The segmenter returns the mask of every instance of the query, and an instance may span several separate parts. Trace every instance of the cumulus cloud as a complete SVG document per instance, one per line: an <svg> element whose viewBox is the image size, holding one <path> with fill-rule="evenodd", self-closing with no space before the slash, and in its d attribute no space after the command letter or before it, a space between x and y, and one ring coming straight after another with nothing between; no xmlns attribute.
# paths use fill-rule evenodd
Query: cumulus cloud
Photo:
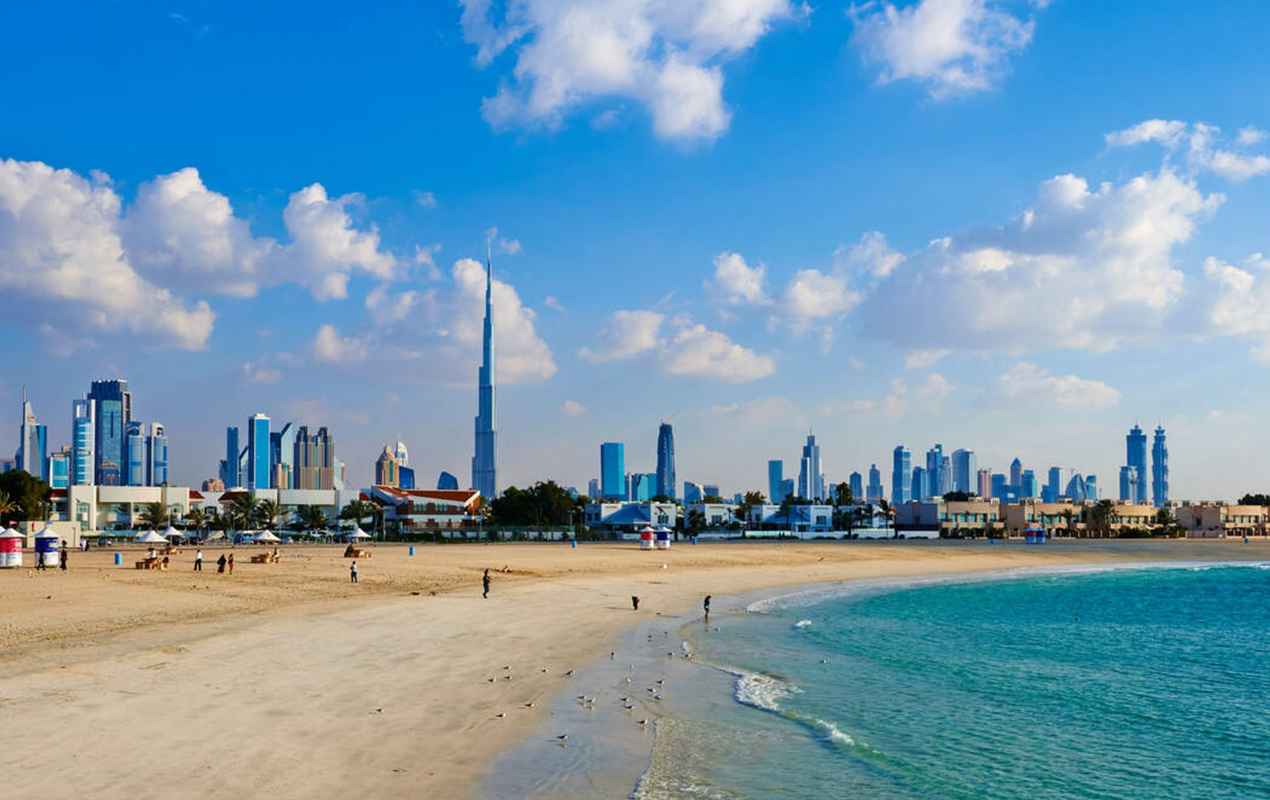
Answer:
<svg viewBox="0 0 1270 800"><path fill-rule="evenodd" d="M848 246L840 246L835 253L835 262L840 268L850 271L855 271L874 278L886 278L906 259L904 255L891 248L884 234L877 231L865 232L856 244Z"/></svg>
<svg viewBox="0 0 1270 800"><path fill-rule="evenodd" d="M806 269L797 271L783 290L779 306L780 319L789 325L795 333L803 333L815 326L838 319L854 308L861 301L861 295L849 288L845 275L824 273L815 269ZM830 338L832 331L831 326L823 326L822 335Z"/></svg>
<svg viewBox="0 0 1270 800"><path fill-rule="evenodd" d="M368 357L370 348L368 340L363 337L342 337L333 325L323 324L319 328L313 342L313 352L316 359L321 362L336 364L347 364L365 361Z"/></svg>
<svg viewBox="0 0 1270 800"><path fill-rule="evenodd" d="M1074 375L1055 375L1031 362L1018 362L997 379L1002 393L1009 400L1024 400L1030 404L1052 404L1062 409L1075 410L1099 410L1114 407L1119 403L1121 395L1119 391L1103 382L1084 378Z"/></svg>
<svg viewBox="0 0 1270 800"><path fill-rule="evenodd" d="M587 408L579 402L574 400L565 400L562 404L561 410L566 415L572 417L578 417L587 414Z"/></svg>
<svg viewBox="0 0 1270 800"><path fill-rule="evenodd" d="M1033 206L1004 226L938 239L910 258L874 290L859 310L866 331L911 349L939 348L954 340L965 348L1015 350L1032 347L1110 350L1126 340L1143 339L1157 329L1182 295L1183 275L1173 262L1174 249L1191 238L1197 225L1222 205L1223 195L1202 193L1193 182L1166 169L1118 184L1104 183L1093 187L1077 175L1060 175L1041 184ZM922 309L899 322L896 308Z"/></svg>
<svg viewBox="0 0 1270 800"><path fill-rule="evenodd" d="M1163 146L1171 157L1181 157L1191 172L1210 172L1233 182L1239 182L1270 173L1270 155L1242 152L1222 144L1221 128L1203 123L1188 124L1183 121L1151 119L1125 129L1105 134L1107 145L1119 147L1153 143ZM1234 144L1235 148L1245 148L1257 145L1265 138L1264 132L1252 127L1245 127L1237 133Z"/></svg>
<svg viewBox="0 0 1270 800"><path fill-rule="evenodd" d="M670 376L710 378L732 383L744 383L767 377L775 371L775 360L734 342L725 334L694 323L686 318L676 318L665 326L665 316L658 312L639 310L622 310L614 313L601 330L594 346L583 348L578 354L585 360L596 363L629 359L646 354L654 354L662 371ZM667 334L662 333L664 326L670 328Z"/></svg>
<svg viewBox="0 0 1270 800"><path fill-rule="evenodd" d="M936 348L909 351L905 356L904 362L906 369L929 369L952 352L948 349Z"/></svg>
<svg viewBox="0 0 1270 800"><path fill-rule="evenodd" d="M365 298L364 305L371 315L372 322L379 324L391 324L407 320L425 299L424 293L414 290L393 291L390 284L380 284L372 289Z"/></svg>
<svg viewBox="0 0 1270 800"><path fill-rule="evenodd" d="M1239 267L1212 257L1205 260L1204 269L1212 296L1207 305L1208 331L1217 335L1236 337L1251 342L1253 358L1264 364L1270 364L1270 259L1257 252L1246 259Z"/></svg>
<svg viewBox="0 0 1270 800"><path fill-rule="evenodd" d="M121 199L105 180L88 180L69 170L56 169L44 163L0 160L0 290L4 290L10 315L20 318L31 314L31 322L53 319L69 334L64 342L78 334L127 331L138 335L139 342L196 350L204 348L213 329L215 315L205 301L189 302L144 275L125 248Z"/></svg>
<svg viewBox="0 0 1270 800"><path fill-rule="evenodd" d="M279 383L283 374L278 369L260 361L248 361L243 364L242 371L245 380L250 383L267 384Z"/></svg>
<svg viewBox="0 0 1270 800"><path fill-rule="evenodd" d="M342 299L346 297L349 278L353 269L360 269L376 277L391 278L397 261L391 254L381 251L378 231L373 226L366 230L358 230L353 221L348 209L363 202L361 195L351 193L331 199L322 184L314 183L292 194L283 213L284 222L292 240L284 251L283 264L298 281L307 285L316 299Z"/></svg>
<svg viewBox="0 0 1270 800"><path fill-rule="evenodd" d="M606 100L634 100L648 109L658 137L683 141L713 140L726 130L732 117L723 100L723 64L751 49L776 23L806 15L809 8L787 0L568 0L524 0L508 3L501 19L493 19L489 0L463 0L461 24L465 39L477 47L476 65L486 67L506 50L515 53L515 66L496 94L483 102L484 117L497 129L510 126L557 127L574 109Z"/></svg>
<svg viewBox="0 0 1270 800"><path fill-rule="evenodd" d="M654 349L658 346L660 330L665 317L661 313L643 310L620 310L615 312L601 330L592 346L583 347L579 352L580 357L593 363L599 363L630 358Z"/></svg>
<svg viewBox="0 0 1270 800"><path fill-rule="evenodd" d="M882 84L903 80L913 80L925 86L932 97L937 99L993 88L1003 73L1009 56L1025 48L1033 40L1034 20L1017 17L990 0L924 0L903 8L884 1L852 5L848 11L855 28L852 39L865 61L879 69L878 80Z"/></svg>
<svg viewBox="0 0 1270 800"><path fill-rule="evenodd" d="M740 254L732 252L722 252L714 260L714 272L712 281L706 283L706 289L715 295L721 303L732 306L749 305L762 305L769 302L765 287L766 268L760 264L750 267Z"/></svg>
<svg viewBox="0 0 1270 800"><path fill-rule="evenodd" d="M427 209L434 209L437 205L437 200L435 195L432 191L415 190L412 195L417 205Z"/></svg>

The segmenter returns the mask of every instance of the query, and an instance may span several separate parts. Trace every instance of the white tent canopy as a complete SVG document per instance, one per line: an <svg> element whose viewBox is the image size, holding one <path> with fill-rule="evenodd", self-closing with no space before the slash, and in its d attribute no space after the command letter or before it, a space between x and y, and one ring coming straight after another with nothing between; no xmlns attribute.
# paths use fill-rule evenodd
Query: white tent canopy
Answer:
<svg viewBox="0 0 1270 800"><path fill-rule="evenodd" d="M255 536L255 542L279 542L281 539L268 530L264 530Z"/></svg>
<svg viewBox="0 0 1270 800"><path fill-rule="evenodd" d="M346 536L351 539L368 539L373 538L359 527L358 527Z"/></svg>
<svg viewBox="0 0 1270 800"><path fill-rule="evenodd" d="M211 541L218 540L226 538L224 532L220 531L213 531L206 537L206 541Z"/></svg>
<svg viewBox="0 0 1270 800"><path fill-rule="evenodd" d="M139 543L153 544L154 543L167 543L168 540L161 534L155 531L149 531L135 540Z"/></svg>
<svg viewBox="0 0 1270 800"><path fill-rule="evenodd" d="M24 538L26 537L14 528L11 527L7 529L0 529L0 538Z"/></svg>
<svg viewBox="0 0 1270 800"><path fill-rule="evenodd" d="M169 539L174 538L184 538L184 534L170 524L169 525L162 535Z"/></svg>

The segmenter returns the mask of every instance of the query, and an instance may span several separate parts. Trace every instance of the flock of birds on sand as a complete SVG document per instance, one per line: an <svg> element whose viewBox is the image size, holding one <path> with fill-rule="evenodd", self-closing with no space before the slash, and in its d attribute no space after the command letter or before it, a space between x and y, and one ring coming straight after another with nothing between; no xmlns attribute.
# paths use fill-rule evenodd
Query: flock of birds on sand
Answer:
<svg viewBox="0 0 1270 800"><path fill-rule="evenodd" d="M659 702L664 699L662 692L666 684L665 677L654 680L653 685L645 688L647 699L652 702ZM587 711L595 710L599 697L585 694L576 695L575 701L580 708ZM637 695L625 694L615 697L625 712L632 712L636 710ZM512 666L506 663L501 669L501 680L512 681ZM628 674L623 677L623 684L627 686L633 685L634 664L630 664L627 670ZM553 742L565 747L569 740L569 734L562 733L555 736ZM647 726L652 721L646 717L636 720L641 729ZM570 669L561 674L564 679L572 678L575 674L575 669ZM691 659L691 653L685 641L682 658ZM493 684L497 682L500 676L493 675L486 678L487 682ZM526 709L535 709L535 703L531 701L521 704ZM505 719L507 715L506 711L495 714L495 719ZM550 667L542 666L539 671L544 674L550 673ZM667 651L666 656L671 659L677 655L672 651ZM616 659L616 651L610 651L610 660ZM649 643L654 642L654 636L650 633L647 638ZM663 638L669 638L669 632L663 632Z"/></svg>

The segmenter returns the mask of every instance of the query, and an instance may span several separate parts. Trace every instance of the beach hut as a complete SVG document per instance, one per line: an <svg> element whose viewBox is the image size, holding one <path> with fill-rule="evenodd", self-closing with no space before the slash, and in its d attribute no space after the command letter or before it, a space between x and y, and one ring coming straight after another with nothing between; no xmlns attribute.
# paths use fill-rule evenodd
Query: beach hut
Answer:
<svg viewBox="0 0 1270 800"><path fill-rule="evenodd" d="M267 530L263 530L255 536L254 541L258 543L276 543L282 541L279 537Z"/></svg>
<svg viewBox="0 0 1270 800"><path fill-rule="evenodd" d="M17 568L22 566L22 549L24 536L14 528L0 529L0 568Z"/></svg>
<svg viewBox="0 0 1270 800"><path fill-rule="evenodd" d="M137 543L148 544L156 544L167 543L167 539L163 535L156 531L151 530L140 536L135 540Z"/></svg>
<svg viewBox="0 0 1270 800"><path fill-rule="evenodd" d="M666 550L670 549L671 543L670 539L672 531L664 525L655 530L655 549Z"/></svg>
<svg viewBox="0 0 1270 800"><path fill-rule="evenodd" d="M59 565L59 536L46 526L39 532L35 534L35 552L37 565L41 564L46 567L55 567Z"/></svg>
<svg viewBox="0 0 1270 800"><path fill-rule="evenodd" d="M647 526L640 531L640 550L650 550L654 549L654 539L656 532L651 526Z"/></svg>

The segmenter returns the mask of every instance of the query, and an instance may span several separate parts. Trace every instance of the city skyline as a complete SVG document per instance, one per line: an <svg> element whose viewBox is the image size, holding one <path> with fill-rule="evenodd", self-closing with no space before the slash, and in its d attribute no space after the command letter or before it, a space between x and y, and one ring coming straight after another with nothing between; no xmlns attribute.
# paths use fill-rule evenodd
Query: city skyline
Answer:
<svg viewBox="0 0 1270 800"><path fill-rule="evenodd" d="M226 424L267 408L276 419L320 419L339 435L344 460L364 475L386 441L409 440L420 476L449 472L468 482L483 325L486 242L501 264L491 287L498 372L498 481L501 487L547 477L581 488L594 473L596 441L643 442L659 418L676 425L677 478L764 489L766 461L779 455L796 481L799 455L788 446L814 428L832 482L877 462L888 488L890 453L898 440L974 448L979 464L1069 464L1099 476L1103 496L1115 495L1124 453L1109 446L1133 419L1169 430L1171 495L1206 499L1265 489L1266 478L1239 468L1270 448L1270 434L1254 424L1267 388L1265 238L1270 142L1258 68L1270 59L1255 38L1234 35L1222 17L1177 1L1115 9L1019 2L957 4L932 27L902 25L917 2L899 3L905 14L845 13L789 2L742 4L717 28L694 16L650 17L626 67L657 74L669 49L693 54L694 92L684 99L560 51L532 60L560 29L537 17L511 35L500 3L387 8L373 25L325 6L219 4L182 17L144 6L61 15L36 3L14 10L13 26L63 32L54 41L12 41L0 64L14 79L7 107L22 115L0 153L0 282L13 302L3 324L13 352L0 407L18 407L25 383L52 452L73 438L67 406L89 375L124 375L146 395L146 421L163 420L174 482L196 484L215 475ZM351 105L315 136L299 125L336 92ZM1158 53L1201 41L1220 43L1221 58L1161 59ZM772 152L770 119L801 146ZM1251 7L1242 29L1270 23L1270 9ZM109 118L107 129L86 136L83 119ZM360 67L333 75L328 52ZM154 106L154 96L185 98L168 109ZM568 92L547 93L550 75ZM240 136L244 115L257 135ZM1003 28L1027 34L1005 43Z"/></svg>

